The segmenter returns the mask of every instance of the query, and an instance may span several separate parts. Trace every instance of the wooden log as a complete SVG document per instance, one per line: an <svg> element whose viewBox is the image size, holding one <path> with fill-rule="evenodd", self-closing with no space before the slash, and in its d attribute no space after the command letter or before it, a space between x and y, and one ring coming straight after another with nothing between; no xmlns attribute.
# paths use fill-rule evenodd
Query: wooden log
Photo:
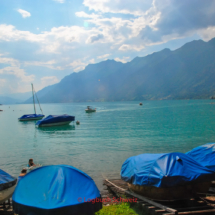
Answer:
<svg viewBox="0 0 215 215"><path fill-rule="evenodd" d="M178 215L185 215L200 214L215 213L215 209L211 209L207 210L195 211L188 211L182 212L178 212ZM162 214L165 215L174 215L174 213L165 213L167 214Z"/></svg>
<svg viewBox="0 0 215 215"><path fill-rule="evenodd" d="M106 181L119 189L124 190L124 192L137 198L153 205L157 207L165 210L174 214L178 214L178 211L174 209L170 208L160 204L148 199L149 198L146 198L140 195L135 193L131 193L131 192L119 187L113 183L111 182L107 179L105 179Z"/></svg>

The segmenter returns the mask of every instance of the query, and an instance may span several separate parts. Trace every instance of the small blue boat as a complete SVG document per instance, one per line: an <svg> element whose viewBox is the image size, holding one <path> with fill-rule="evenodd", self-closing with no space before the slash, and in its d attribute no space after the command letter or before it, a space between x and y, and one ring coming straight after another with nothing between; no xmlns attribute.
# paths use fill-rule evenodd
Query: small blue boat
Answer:
<svg viewBox="0 0 215 215"><path fill-rule="evenodd" d="M206 167L215 172L215 143L208 143L197 147L186 153L186 154L190 156L201 164L201 165Z"/></svg>
<svg viewBox="0 0 215 215"><path fill-rule="evenodd" d="M35 101L34 95L35 95L38 101L39 106L42 113L43 113L38 99L36 93L34 89L33 84L31 84L32 86L32 94L33 100L34 110L34 114L26 114L19 118L17 119L20 121L25 121L34 120L38 120L42 119L45 115L41 114L36 114L36 110Z"/></svg>
<svg viewBox="0 0 215 215"><path fill-rule="evenodd" d="M71 116L66 114L62 115L50 115L43 119L38 121L36 124L37 127L43 127L52 126L67 125L71 123L73 121L75 121L75 116Z"/></svg>
<svg viewBox="0 0 215 215"><path fill-rule="evenodd" d="M10 175L4 171L0 169L0 204L1 204L11 197L13 193L16 186L17 179L14 177Z"/></svg>
<svg viewBox="0 0 215 215"><path fill-rule="evenodd" d="M24 121L35 120L39 120L43 118L45 116L41 114L25 114L27 115L23 115L23 116L19 118L19 121Z"/></svg>
<svg viewBox="0 0 215 215"><path fill-rule="evenodd" d="M27 215L31 214L48 215L50 214L55 215L66 215L89 214L93 214L101 209L102 207L101 195L95 183L92 178L85 173L71 166L67 165L53 165L49 166L44 166L36 169L29 173L21 180L19 182L12 197L13 203L13 209L16 214Z"/></svg>

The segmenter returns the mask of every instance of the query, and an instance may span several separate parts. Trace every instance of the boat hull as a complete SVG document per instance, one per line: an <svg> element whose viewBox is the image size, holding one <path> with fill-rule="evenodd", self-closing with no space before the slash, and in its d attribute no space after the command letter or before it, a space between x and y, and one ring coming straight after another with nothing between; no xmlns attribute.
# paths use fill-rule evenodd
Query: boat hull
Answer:
<svg viewBox="0 0 215 215"><path fill-rule="evenodd" d="M91 110L85 109L86 114L87 113L96 112L96 110L95 109Z"/></svg>
<svg viewBox="0 0 215 215"><path fill-rule="evenodd" d="M35 118L21 119L20 118L17 120L22 121L26 121L35 120L39 120L43 118L44 117L35 117Z"/></svg>
<svg viewBox="0 0 215 215"><path fill-rule="evenodd" d="M35 126L37 127L44 127L57 126L67 125L71 123L73 121L69 121L65 122L61 122L55 123L50 123L38 125Z"/></svg>
<svg viewBox="0 0 215 215"><path fill-rule="evenodd" d="M0 204L1 204L7 200L12 197L14 191L16 186L16 184L11 187L4 190L0 191Z"/></svg>
<svg viewBox="0 0 215 215"><path fill-rule="evenodd" d="M135 185L128 183L128 187L134 192L154 200L165 201L178 200L185 199L189 199L196 196L197 193L207 193L211 185L211 182L205 182L201 183L190 183L186 185L174 187L163 188L159 188L151 186L145 186Z"/></svg>

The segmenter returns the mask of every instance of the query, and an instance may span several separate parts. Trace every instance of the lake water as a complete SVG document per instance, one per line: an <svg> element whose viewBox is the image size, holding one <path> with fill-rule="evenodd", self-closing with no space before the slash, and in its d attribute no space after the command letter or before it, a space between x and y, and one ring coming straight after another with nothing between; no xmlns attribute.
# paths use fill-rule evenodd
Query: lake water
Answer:
<svg viewBox="0 0 215 215"><path fill-rule="evenodd" d="M120 102L86 103L46 104L42 104L43 113L47 116L51 114L56 115L65 114L74 115L80 122L80 126L72 123L68 126L52 127L40 129L35 127L35 121L23 122L18 121L18 118L25 114L33 113L33 105L29 104L21 105L3 105L0 107L4 111L0 113L0 168L14 176L18 176L22 168L27 166L28 158L33 158L35 162L43 165L58 164L66 164L71 165L85 172L93 178L101 190L103 178L116 178L120 177L121 165L128 157L144 153L183 152L190 150L196 146L211 142L215 142L215 105L211 104L212 100L185 100L183 101L144 101L142 106L139 106L139 102ZM97 109L97 113L85 113L85 109L87 105L91 105Z"/></svg>

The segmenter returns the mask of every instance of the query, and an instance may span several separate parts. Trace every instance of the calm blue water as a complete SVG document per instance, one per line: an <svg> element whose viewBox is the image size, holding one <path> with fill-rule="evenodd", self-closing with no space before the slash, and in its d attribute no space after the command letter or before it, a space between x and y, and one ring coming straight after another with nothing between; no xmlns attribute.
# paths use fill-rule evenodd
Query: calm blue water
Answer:
<svg viewBox="0 0 215 215"><path fill-rule="evenodd" d="M157 153L177 151L180 152L185 152L197 146L210 142L215 142L215 104L210 104L212 100L187 100L185 101L147 101L143 102L143 106L138 106L139 102L124 102L88 103L48 104L42 104L43 111L46 116L52 114L56 115L61 114L68 114L73 115L82 123L79 125L75 125L45 128L41 129L35 128L35 122L19 122L18 119L21 115L33 113L33 105L10 105L0 106L3 112L0 112L0 168L17 177L22 168L26 166L29 158L34 158L34 162L44 165L57 164L66 164L74 166L90 175L96 182L100 189L102 188L102 181L103 177L114 178L118 178L120 173L121 165L128 157L143 153ZM97 108L97 112L89 114L84 111L87 105L91 105Z"/></svg>

